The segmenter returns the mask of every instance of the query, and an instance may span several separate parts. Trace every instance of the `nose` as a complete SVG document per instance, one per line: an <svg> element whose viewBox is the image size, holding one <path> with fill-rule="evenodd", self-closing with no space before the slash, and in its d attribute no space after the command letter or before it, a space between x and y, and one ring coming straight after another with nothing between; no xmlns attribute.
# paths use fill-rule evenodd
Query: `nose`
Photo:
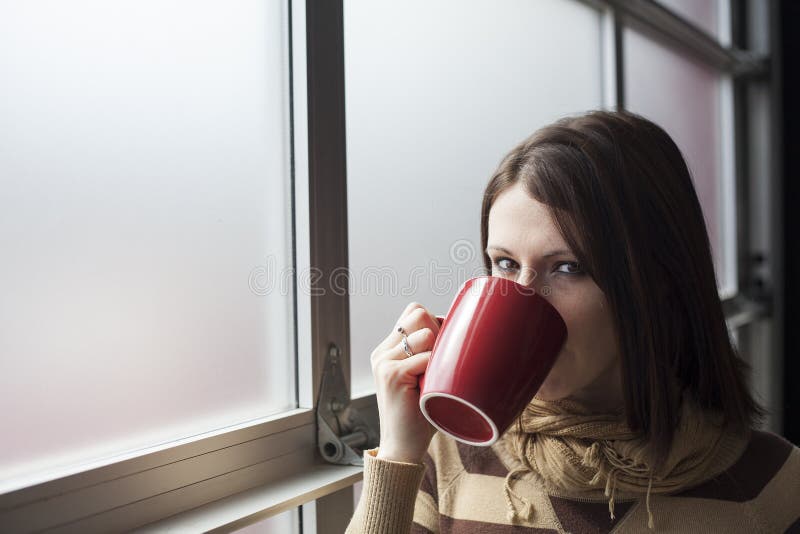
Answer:
<svg viewBox="0 0 800 534"><path fill-rule="evenodd" d="M535 284L537 276L537 273L535 269L531 267L522 267L519 271L516 282L527 287L531 287L536 289Z"/></svg>

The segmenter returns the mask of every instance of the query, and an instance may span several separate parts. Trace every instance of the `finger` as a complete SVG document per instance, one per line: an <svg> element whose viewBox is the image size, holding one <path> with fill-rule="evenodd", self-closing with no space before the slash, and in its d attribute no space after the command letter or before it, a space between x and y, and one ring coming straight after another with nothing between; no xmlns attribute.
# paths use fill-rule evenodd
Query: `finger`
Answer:
<svg viewBox="0 0 800 534"><path fill-rule="evenodd" d="M387 336L385 347L397 346L401 341L404 333L409 336L413 334L417 331L423 328L425 324L424 319L426 312L424 308L415 308L401 320L397 324L394 331Z"/></svg>
<svg viewBox="0 0 800 534"><path fill-rule="evenodd" d="M401 328L408 335L422 327L415 326L420 323L420 319L426 312L425 308L420 303L412 302L405 309L394 325L393 329L381 343L379 347L384 348L391 347L399 343L402 338Z"/></svg>
<svg viewBox="0 0 800 534"><path fill-rule="evenodd" d="M413 356L401 361L382 362L374 371L374 377L379 401L384 394L390 397L395 397L400 393L414 390L419 394L420 388L419 377L425 373L431 356L431 352L425 352Z"/></svg>
<svg viewBox="0 0 800 534"><path fill-rule="evenodd" d="M431 350L435 341L435 335L431 329L427 328L423 328L416 331L409 335L407 341L410 349L413 354L420 353Z"/></svg>
<svg viewBox="0 0 800 534"><path fill-rule="evenodd" d="M416 377L424 373L431 355L430 350L398 361L388 361L382 362L376 368L374 373L376 382L382 382L392 385L391 387L395 387L401 384L409 385L409 378ZM417 385L415 380L414 385Z"/></svg>
<svg viewBox="0 0 800 534"><path fill-rule="evenodd" d="M405 331L409 334L413 332L424 328L428 328L434 333L434 337L438 335L441 326L435 315L423 307L421 307L414 310L400 322L400 325L404 327Z"/></svg>
<svg viewBox="0 0 800 534"><path fill-rule="evenodd" d="M421 308L425 309L420 303L413 301L408 304L403 311L398 319L397 324L401 321L416 309Z"/></svg>
<svg viewBox="0 0 800 534"><path fill-rule="evenodd" d="M402 336L401 328L409 335L416 331L426 328L430 329L433 333L434 340L438 336L444 317L440 317L427 310L424 306L416 302L410 302L406 307L393 328L392 332L382 341L378 347L379 350L384 350L394 346L401 342Z"/></svg>
<svg viewBox="0 0 800 534"><path fill-rule="evenodd" d="M412 333L408 337L408 345L413 355L431 350L436 338L430 329L425 328ZM403 360L409 358L404 349L401 340L393 346L385 349L374 357L373 363L376 365L382 361L395 360Z"/></svg>
<svg viewBox="0 0 800 534"><path fill-rule="evenodd" d="M418 376L422 374L426 371L429 360L432 352L429 351L423 352L407 358L399 364L402 366L404 372L411 376Z"/></svg>
<svg viewBox="0 0 800 534"><path fill-rule="evenodd" d="M439 322L436 320L436 316L422 306L413 310L405 317L398 322L398 326L402 326L409 334L414 331L423 328L430 328L436 333L438 333L440 326Z"/></svg>
<svg viewBox="0 0 800 534"><path fill-rule="evenodd" d="M438 336L439 331L440 331L443 320L443 316L440 321L439 316L429 311L428 310L429 327L433 332L435 336Z"/></svg>

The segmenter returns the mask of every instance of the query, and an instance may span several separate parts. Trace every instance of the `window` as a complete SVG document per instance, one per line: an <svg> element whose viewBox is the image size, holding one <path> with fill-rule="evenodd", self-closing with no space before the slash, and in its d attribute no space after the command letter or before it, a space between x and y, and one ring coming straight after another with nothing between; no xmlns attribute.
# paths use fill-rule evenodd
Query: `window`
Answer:
<svg viewBox="0 0 800 534"><path fill-rule="evenodd" d="M780 282L770 224L751 214L769 213L775 178L769 155L771 94L768 10L764 2L572 0L432 2L249 0L242 2L106 2L82 0L61 4L37 0L0 4L0 307L0 394L5 440L0 446L0 524L10 530L143 531L241 529L247 532L341 533L352 513L361 467L325 464L318 451L316 407L332 360L349 381L342 392L377 431L378 415L367 356L408 301L417 300L444 314L460 283L481 271L478 215L483 187L505 151L538 127L563 115L600 107L633 109L663 123L689 159L712 236L726 317L754 371L754 384L775 414L769 428L780 430L776 341L781 335Z"/></svg>
<svg viewBox="0 0 800 534"><path fill-rule="evenodd" d="M688 164L705 217L715 263L719 290L725 296L733 296L736 292L736 225L734 193L733 156L732 116L733 112L732 88L729 76L679 50L674 50L639 32L626 28L624 32L625 72L625 108L650 118L666 129L678 145Z"/></svg>
<svg viewBox="0 0 800 534"><path fill-rule="evenodd" d="M482 273L479 233L479 214L483 188L505 152L538 128L564 115L602 107L606 101L603 64L614 54L604 48L603 12L578 2L564 0L497 2L474 0L467 2L345 2L345 23L349 260L351 276L351 320L352 380L354 396L374 391L369 356L409 301L417 300L436 313L445 314L456 291L466 279ZM571 32L561 31L568 24Z"/></svg>
<svg viewBox="0 0 800 534"><path fill-rule="evenodd" d="M3 151L0 157L3 178L0 289L4 295L0 331L0 402L16 409L3 411L0 420L7 436L0 445L0 470L5 478L26 477L236 424L295 408L292 294L248 284L251 268L265 262L277 273L291 265L288 84L285 7L275 2L245 2L233 8L214 3L144 2L115 4L81 1L61 4L3 3L0 21L4 53L0 58Z"/></svg>

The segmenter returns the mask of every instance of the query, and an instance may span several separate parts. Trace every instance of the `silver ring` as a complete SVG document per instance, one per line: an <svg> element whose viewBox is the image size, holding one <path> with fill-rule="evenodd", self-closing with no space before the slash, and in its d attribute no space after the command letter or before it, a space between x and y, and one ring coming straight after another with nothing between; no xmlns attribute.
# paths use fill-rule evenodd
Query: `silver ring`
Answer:
<svg viewBox="0 0 800 534"><path fill-rule="evenodd" d="M401 340L402 347L407 356L410 357L414 355L414 353L412 352L408 343L408 336L404 333L403 332L402 342Z"/></svg>

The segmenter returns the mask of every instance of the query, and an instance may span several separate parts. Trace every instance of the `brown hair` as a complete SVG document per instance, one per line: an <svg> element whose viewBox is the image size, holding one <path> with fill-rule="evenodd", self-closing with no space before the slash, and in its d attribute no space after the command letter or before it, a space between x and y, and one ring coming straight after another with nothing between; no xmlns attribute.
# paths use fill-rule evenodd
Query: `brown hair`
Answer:
<svg viewBox="0 0 800 534"><path fill-rule="evenodd" d="M668 134L654 123L632 113L596 111L560 120L543 128L514 148L503 160L486 187L482 205L481 238L485 269L491 274L491 261L486 254L489 212L497 195L520 181L533 198L547 205L555 224L583 267L604 293L612 313L621 354L623 394L628 425L646 436L657 464L666 459L677 423L681 393L686 392L703 408L723 413L725 424L744 431L762 411L749 392L744 379L747 368L730 341L718 293L710 246L703 215L685 160Z"/></svg>

